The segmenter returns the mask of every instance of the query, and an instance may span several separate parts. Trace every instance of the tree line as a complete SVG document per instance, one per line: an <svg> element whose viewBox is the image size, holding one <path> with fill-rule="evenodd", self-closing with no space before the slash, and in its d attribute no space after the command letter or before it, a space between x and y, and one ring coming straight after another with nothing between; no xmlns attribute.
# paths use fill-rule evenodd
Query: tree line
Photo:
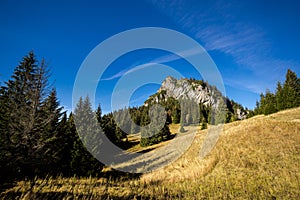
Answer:
<svg viewBox="0 0 300 200"><path fill-rule="evenodd" d="M298 107L300 106L300 78L297 77L296 73L289 69L288 69L285 77L285 81L283 83L277 82L277 87L275 92L273 93L269 90L267 89L265 93L261 93L260 96L260 100L256 102L256 106L252 114L252 115L263 114L267 115L270 114L283 110Z"/></svg>
<svg viewBox="0 0 300 200"><path fill-rule="evenodd" d="M51 175L60 175L71 176L76 175L81 176L85 176L99 173L103 167L86 149L83 145L77 133L76 128L82 128L77 126L75 128L74 118L81 118L91 106L88 98L84 99L80 99L74 113L67 114L60 105L57 96L55 88L51 88L48 82L49 74L44 61L38 62L33 52L26 55L15 69L10 79L1 86L0 91L0 166L1 170L0 177L1 182L13 178L18 178ZM100 106L97 111L101 113Z"/></svg>
<svg viewBox="0 0 300 200"><path fill-rule="evenodd" d="M136 133L142 131L142 135L152 130L152 128L142 129L150 124L150 115L154 115L154 119L161 113L149 112L148 108L144 106L131 108L126 108L103 115L100 104L93 112L89 97L80 98L73 112L68 115L59 102L55 88L50 86L49 81L49 72L43 59L40 63L36 58L33 52L29 52L14 70L10 79L2 84L0 90L0 167L1 171L0 176L1 183L13 179L21 179L25 177L44 176L49 175L54 176L58 175L69 176L83 176L96 175L100 173L104 165L92 156L84 144L93 144L92 140L97 140L97 135L92 130L96 132L101 128L103 134L114 144L124 149L128 148L130 144L127 139L127 133ZM166 123L159 134L141 141L142 146L153 144L167 139L170 132ZM94 121L98 123L89 123Z"/></svg>

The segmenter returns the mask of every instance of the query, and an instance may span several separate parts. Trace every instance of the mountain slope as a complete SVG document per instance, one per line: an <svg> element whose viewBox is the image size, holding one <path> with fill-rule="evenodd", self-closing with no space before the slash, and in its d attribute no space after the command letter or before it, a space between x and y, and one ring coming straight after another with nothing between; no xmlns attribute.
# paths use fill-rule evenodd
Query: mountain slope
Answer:
<svg viewBox="0 0 300 200"><path fill-rule="evenodd" d="M48 198L65 199L77 198L86 199L207 199L300 199L300 108L287 110L267 116L260 115L252 118L224 125L224 131L215 147L205 159L199 159L199 152L206 134L206 130L199 131L191 147L178 160L163 168L144 175L136 179L119 179L115 180L108 178L69 178L37 179L33 184L28 181L21 181L14 187L7 190L0 195L1 199L13 199L17 196L21 199L44 199Z"/></svg>
<svg viewBox="0 0 300 200"><path fill-rule="evenodd" d="M260 115L246 120L234 122L224 125L224 131L218 142L210 154L204 159L199 159L199 151L207 131L200 131L191 147L180 159L168 166L151 174L144 175L144 180L149 180L153 182L160 180L177 185L176 182L180 182L184 186L182 191L194 191L198 198L211 196L211 197L240 198L263 198L296 199L300 197L300 136L300 106L299 108L287 110L267 116Z"/></svg>

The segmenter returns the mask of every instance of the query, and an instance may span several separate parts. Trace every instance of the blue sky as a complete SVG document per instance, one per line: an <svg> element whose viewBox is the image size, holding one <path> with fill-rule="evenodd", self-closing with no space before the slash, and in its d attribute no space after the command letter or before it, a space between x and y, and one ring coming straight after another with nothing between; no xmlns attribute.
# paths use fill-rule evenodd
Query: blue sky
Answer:
<svg viewBox="0 0 300 200"><path fill-rule="evenodd" d="M106 39L120 32L134 28L145 27L162 27L172 29L186 34L201 44L208 52L216 64L224 81L227 96L247 107L253 108L260 93L267 89L274 90L278 81L283 81L287 68L293 69L300 76L300 38L300 5L298 1L281 0L273 1L205 1L190 0L172 1L167 0L105 1L39 1L35 0L27 1L1 0L0 5L0 83L8 80L17 64L29 51L34 50L39 59L45 58L52 72L51 79L58 92L60 103L67 109L72 110L72 90L77 71L85 58L93 48ZM146 49L129 53L116 60L108 69L102 78L104 87L98 89L96 101L101 103L105 113L110 110L110 95L115 84L122 75L127 71L138 65L153 61L160 62L182 71L184 76L199 78L186 61L161 50ZM158 85L147 85L137 90L132 97L131 105L140 105L147 97L158 89Z"/></svg>

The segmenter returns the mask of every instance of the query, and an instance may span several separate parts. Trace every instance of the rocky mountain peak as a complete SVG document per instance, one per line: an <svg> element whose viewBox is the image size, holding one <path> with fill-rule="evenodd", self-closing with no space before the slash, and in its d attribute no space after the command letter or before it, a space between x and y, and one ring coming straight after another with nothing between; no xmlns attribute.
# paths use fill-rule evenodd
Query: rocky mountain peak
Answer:
<svg viewBox="0 0 300 200"><path fill-rule="evenodd" d="M179 99L187 99L195 101L197 103L202 103L205 105L210 105L214 104L214 100L212 97L211 92L206 82L195 80L189 79L185 79L187 78L177 80L174 77L168 76L163 82L159 90L158 89L158 93L165 91L165 98L172 97L178 100Z"/></svg>
<svg viewBox="0 0 300 200"><path fill-rule="evenodd" d="M195 102L195 103L204 105L205 107L216 108L226 108L230 112L238 119L246 119L247 114L241 105L236 103L228 98L223 96L221 92L214 86L209 85L208 83L202 80L191 79L183 78L179 80L171 76L169 76L162 82L161 86L157 92L149 97L148 100L146 100L144 105L146 106L150 105L154 103L159 103L166 102L170 98L177 100L187 100Z"/></svg>

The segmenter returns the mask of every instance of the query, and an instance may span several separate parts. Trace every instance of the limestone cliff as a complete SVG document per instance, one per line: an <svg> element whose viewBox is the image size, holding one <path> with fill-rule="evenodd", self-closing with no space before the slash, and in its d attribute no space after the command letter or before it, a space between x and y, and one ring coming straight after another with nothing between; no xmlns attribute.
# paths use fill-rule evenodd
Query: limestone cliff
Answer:
<svg viewBox="0 0 300 200"><path fill-rule="evenodd" d="M217 108L223 105L238 119L245 119L247 114L241 105L236 103L228 98L223 96L219 90L215 87L208 84L208 83L201 80L189 79L185 78L177 80L175 77L168 76L162 83L157 93L149 97L149 98L145 103L146 106L152 103L157 103L166 102L169 97L173 98L176 100L184 99L182 100L190 100L195 102L198 104L202 104L207 107L212 107Z"/></svg>

